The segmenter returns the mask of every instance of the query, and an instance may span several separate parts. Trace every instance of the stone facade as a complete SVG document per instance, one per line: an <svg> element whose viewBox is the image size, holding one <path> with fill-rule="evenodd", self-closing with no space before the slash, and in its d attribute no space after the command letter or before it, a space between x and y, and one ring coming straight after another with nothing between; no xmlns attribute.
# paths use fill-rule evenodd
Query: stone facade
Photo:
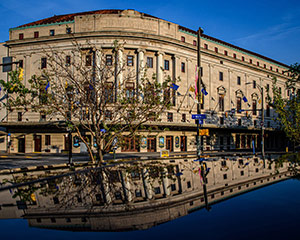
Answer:
<svg viewBox="0 0 300 240"><path fill-rule="evenodd" d="M138 66L144 66L150 58L154 65L148 68L148 74L156 73L158 81L162 81L163 75L169 75L174 79L180 77L179 88L176 95L175 105L162 116L162 122L152 124L168 127L168 131L154 133L144 141L152 141L153 148L149 150L149 143L133 151L159 151L166 148L174 152L195 150L196 125L192 117L197 111L193 92L189 91L190 87L195 85L195 71L197 63L197 37L196 32L176 24L132 10L117 11L112 9L92 12L56 16L10 29L10 38L6 43L9 47L9 53L16 61L23 60L25 85L32 75L41 73L40 65L44 46L67 51L73 48L71 42L73 38L82 43L87 41L109 51L115 39L124 44L124 48L120 53L125 62L128 55L133 56L133 66L129 67L138 73ZM267 86L271 86L273 76L277 77L279 86L281 86L283 95L287 97L289 93L285 91L284 83L288 78L286 71L288 66L268 58L203 34L201 38L201 55L202 79L208 93L204 98L202 112L208 116L202 127L210 130L210 136L202 137L202 145L204 150L247 149L251 149L252 139L258 149L260 144L261 114L261 89L265 90ZM28 152L41 151L60 152L66 149L66 132L45 129L39 113L28 112L22 112L22 119L17 110L10 113L3 124L7 127L12 134L10 152ZM284 146L284 137L275 141L272 136L280 134L278 125L273 119L277 117L264 100L264 107L266 133L266 148L273 149ZM84 147L74 148L74 152L84 152ZM51 135L49 145L45 145L47 135Z"/></svg>

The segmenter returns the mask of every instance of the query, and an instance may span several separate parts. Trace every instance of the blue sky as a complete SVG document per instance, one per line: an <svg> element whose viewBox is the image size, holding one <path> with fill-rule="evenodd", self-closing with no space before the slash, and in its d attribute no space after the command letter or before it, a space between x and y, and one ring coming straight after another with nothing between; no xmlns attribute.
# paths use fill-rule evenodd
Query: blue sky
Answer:
<svg viewBox="0 0 300 240"><path fill-rule="evenodd" d="M181 25L196 30L201 26L206 34L246 49L263 55L289 65L300 61L300 0L288 0L284 1L274 0L254 0L250 1L244 0L211 0L207 1L195 0L179 0L169 1L155 0L147 1L129 0L127 1L117 0L110 1L98 0L8 0L0 0L0 13L1 17L0 26L0 41L7 41L9 28L14 27L37 20L55 15L93 10L106 9L134 9Z"/></svg>

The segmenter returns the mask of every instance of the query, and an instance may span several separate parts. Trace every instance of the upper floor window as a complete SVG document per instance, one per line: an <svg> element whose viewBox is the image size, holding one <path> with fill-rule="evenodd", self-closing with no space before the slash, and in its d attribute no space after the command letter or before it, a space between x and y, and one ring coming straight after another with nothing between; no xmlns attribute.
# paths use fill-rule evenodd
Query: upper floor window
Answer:
<svg viewBox="0 0 300 240"><path fill-rule="evenodd" d="M273 70L272 66L270 66L270 70Z"/></svg>
<svg viewBox="0 0 300 240"><path fill-rule="evenodd" d="M37 31L35 32L34 33L34 38L38 38L39 36L39 32Z"/></svg>
<svg viewBox="0 0 300 240"><path fill-rule="evenodd" d="M239 76L237 76L237 85L241 85L241 77Z"/></svg>
<svg viewBox="0 0 300 240"><path fill-rule="evenodd" d="M147 67L149 68L153 68L153 58L151 57L147 57Z"/></svg>
<svg viewBox="0 0 300 240"><path fill-rule="evenodd" d="M169 70L169 60L164 60L164 70Z"/></svg>
<svg viewBox="0 0 300 240"><path fill-rule="evenodd" d="M45 135L45 145L51 145L51 135Z"/></svg>
<svg viewBox="0 0 300 240"><path fill-rule="evenodd" d="M22 121L22 112L18 112L18 121Z"/></svg>
<svg viewBox="0 0 300 240"><path fill-rule="evenodd" d="M24 33L19 33L19 40L23 40L24 38Z"/></svg>
<svg viewBox="0 0 300 240"><path fill-rule="evenodd" d="M254 100L252 102L252 109L253 115L257 115L257 102L258 101Z"/></svg>
<svg viewBox="0 0 300 240"><path fill-rule="evenodd" d="M55 35L55 31L56 30L52 29L50 31L50 36L54 36Z"/></svg>
<svg viewBox="0 0 300 240"><path fill-rule="evenodd" d="M128 55L127 58L127 66L133 66L134 64L134 57L132 55Z"/></svg>
<svg viewBox="0 0 300 240"><path fill-rule="evenodd" d="M243 55L242 57L242 61L245 61L245 57Z"/></svg>
<svg viewBox="0 0 300 240"><path fill-rule="evenodd" d="M106 56L106 65L108 66L112 66L112 55L108 54Z"/></svg>
<svg viewBox="0 0 300 240"><path fill-rule="evenodd" d="M224 110L224 96L225 95L221 94L219 96L219 111L223 112Z"/></svg>
<svg viewBox="0 0 300 240"><path fill-rule="evenodd" d="M204 48L207 49L208 49L208 44L204 44Z"/></svg>
<svg viewBox="0 0 300 240"><path fill-rule="evenodd" d="M185 42L185 37L183 36L181 36L181 41L184 42Z"/></svg>
<svg viewBox="0 0 300 240"><path fill-rule="evenodd" d="M236 58L237 57L236 53L233 53L233 58Z"/></svg>
<svg viewBox="0 0 300 240"><path fill-rule="evenodd" d="M276 72L279 72L278 68L276 68Z"/></svg>
<svg viewBox="0 0 300 240"><path fill-rule="evenodd" d="M257 88L256 87L256 82L257 81L253 80L253 89Z"/></svg>
<svg viewBox="0 0 300 240"><path fill-rule="evenodd" d="M215 52L218 53L218 49L219 48L215 47Z"/></svg>
<svg viewBox="0 0 300 240"><path fill-rule="evenodd" d="M197 41L195 40L193 40L193 45L196 46L197 45Z"/></svg>
<svg viewBox="0 0 300 240"><path fill-rule="evenodd" d="M69 65L71 64L71 56L67 55L66 58L66 64Z"/></svg>
<svg viewBox="0 0 300 240"><path fill-rule="evenodd" d="M19 60L19 67L22 68L23 68L23 64L24 66L23 61L24 60Z"/></svg>
<svg viewBox="0 0 300 240"><path fill-rule="evenodd" d="M250 64L252 64L252 59L249 60Z"/></svg>
<svg viewBox="0 0 300 240"><path fill-rule="evenodd" d="M41 58L41 69L47 68L47 58Z"/></svg>
<svg viewBox="0 0 300 240"><path fill-rule="evenodd" d="M173 113L169 112L168 111L167 118L168 122L173 122Z"/></svg>
<svg viewBox="0 0 300 240"><path fill-rule="evenodd" d="M224 50L224 55L228 56L226 55L228 55L228 51Z"/></svg>
<svg viewBox="0 0 300 240"><path fill-rule="evenodd" d="M186 122L186 114L182 114L182 119L181 120L182 122Z"/></svg>
<svg viewBox="0 0 300 240"><path fill-rule="evenodd" d="M264 68L266 68L266 64L264 64Z"/></svg>
<svg viewBox="0 0 300 240"><path fill-rule="evenodd" d="M185 72L185 63L183 61L181 64L181 72Z"/></svg>
<svg viewBox="0 0 300 240"><path fill-rule="evenodd" d="M219 72L219 80L222 81L223 81L223 72Z"/></svg>
<svg viewBox="0 0 300 240"><path fill-rule="evenodd" d="M87 66L91 66L92 64L92 57L89 53L87 56L86 54L86 64L85 65Z"/></svg>
<svg viewBox="0 0 300 240"><path fill-rule="evenodd" d="M260 64L261 63L257 62L257 66L260 66Z"/></svg>

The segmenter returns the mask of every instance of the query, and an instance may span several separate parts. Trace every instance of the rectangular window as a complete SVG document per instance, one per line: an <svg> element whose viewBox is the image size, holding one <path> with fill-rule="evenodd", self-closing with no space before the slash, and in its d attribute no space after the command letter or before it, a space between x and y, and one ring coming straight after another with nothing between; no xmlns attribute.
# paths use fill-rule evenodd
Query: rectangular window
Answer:
<svg viewBox="0 0 300 240"><path fill-rule="evenodd" d="M49 36L54 36L55 34L55 30L53 28L52 30L50 30L49 34L51 35Z"/></svg>
<svg viewBox="0 0 300 240"><path fill-rule="evenodd" d="M18 121L22 121L22 112L18 112Z"/></svg>
<svg viewBox="0 0 300 240"><path fill-rule="evenodd" d="M34 38L38 38L39 36L39 32L37 31L35 32L34 33Z"/></svg>
<svg viewBox="0 0 300 240"><path fill-rule="evenodd" d="M273 70L272 66L270 66L270 70Z"/></svg>
<svg viewBox="0 0 300 240"><path fill-rule="evenodd" d="M241 97L237 97L237 113L241 113L241 103L242 105L241 101Z"/></svg>
<svg viewBox="0 0 300 240"><path fill-rule="evenodd" d="M226 55L228 55L228 51L224 50L224 55L228 56Z"/></svg>
<svg viewBox="0 0 300 240"><path fill-rule="evenodd" d="M252 59L249 60L250 64L252 64Z"/></svg>
<svg viewBox="0 0 300 240"><path fill-rule="evenodd" d="M185 63L183 61L181 64L181 72L185 72Z"/></svg>
<svg viewBox="0 0 300 240"><path fill-rule="evenodd" d="M19 60L19 67L22 68L23 68L23 64L24 66L23 61L24 60Z"/></svg>
<svg viewBox="0 0 300 240"><path fill-rule="evenodd" d="M253 89L256 89L256 82L257 81L253 80Z"/></svg>
<svg viewBox="0 0 300 240"><path fill-rule="evenodd" d="M105 103L113 103L114 101L114 88L113 83L106 83L104 87L104 97Z"/></svg>
<svg viewBox="0 0 300 240"><path fill-rule="evenodd" d="M128 55L127 58L127 66L134 66L134 57L132 55Z"/></svg>
<svg viewBox="0 0 300 240"><path fill-rule="evenodd" d="M168 112L167 117L168 122L173 122L173 113Z"/></svg>
<svg viewBox="0 0 300 240"><path fill-rule="evenodd" d="M19 33L19 40L23 40L24 38L24 34L23 33Z"/></svg>
<svg viewBox="0 0 300 240"><path fill-rule="evenodd" d="M41 69L47 68L47 58L41 58Z"/></svg>
<svg viewBox="0 0 300 240"><path fill-rule="evenodd" d="M219 80L222 81L223 81L223 72L219 72Z"/></svg>
<svg viewBox="0 0 300 240"><path fill-rule="evenodd" d="M218 49L219 48L215 47L215 52L218 53Z"/></svg>
<svg viewBox="0 0 300 240"><path fill-rule="evenodd" d="M126 82L125 86L126 96L126 98L130 101L128 102L132 102L132 101L134 97L134 95L135 91L134 86L135 88L134 83L130 82Z"/></svg>
<svg viewBox="0 0 300 240"><path fill-rule="evenodd" d="M181 36L181 41L184 42L185 42L185 37L183 36Z"/></svg>
<svg viewBox="0 0 300 240"><path fill-rule="evenodd" d="M220 117L220 125L223 125L224 123L224 117ZM223 142L223 139L222 137L222 141ZM222 145L224 144L222 143ZM221 138L220 137L220 139L221 139Z"/></svg>
<svg viewBox="0 0 300 240"><path fill-rule="evenodd" d="M51 135L45 135L45 143L46 147L47 145L51 145Z"/></svg>
<svg viewBox="0 0 300 240"><path fill-rule="evenodd" d="M182 114L182 117L181 122L186 122L186 114Z"/></svg>
<svg viewBox="0 0 300 240"><path fill-rule="evenodd" d="M106 66L112 66L112 55L106 55Z"/></svg>
<svg viewBox="0 0 300 240"><path fill-rule="evenodd" d="M193 40L193 45L196 46L197 45L197 41L195 40Z"/></svg>
<svg viewBox="0 0 300 240"><path fill-rule="evenodd" d="M245 59L243 55L242 57L242 61L245 61Z"/></svg>
<svg viewBox="0 0 300 240"><path fill-rule="evenodd" d="M279 72L278 68L276 68L276 72Z"/></svg>
<svg viewBox="0 0 300 240"><path fill-rule="evenodd" d="M204 48L207 49L208 49L208 44L204 44Z"/></svg>
<svg viewBox="0 0 300 240"><path fill-rule="evenodd" d="M67 55L69 56L66 56L66 64L69 65L71 64L71 56Z"/></svg>
<svg viewBox="0 0 300 240"><path fill-rule="evenodd" d="M88 54L87 56L86 54L86 63L85 61L86 64L84 65L89 66L93 65L92 64L92 55Z"/></svg>
<svg viewBox="0 0 300 240"><path fill-rule="evenodd" d="M224 110L224 95L222 94L220 95L219 96L219 111L223 112Z"/></svg>
<svg viewBox="0 0 300 240"><path fill-rule="evenodd" d="M151 57L147 57L147 67L149 68L153 68L153 58Z"/></svg>
<svg viewBox="0 0 300 240"><path fill-rule="evenodd" d="M238 57L237 56L234 52L233 57L234 58Z"/></svg>
<svg viewBox="0 0 300 240"><path fill-rule="evenodd" d="M266 68L266 64L264 64L264 68Z"/></svg>
<svg viewBox="0 0 300 240"><path fill-rule="evenodd" d="M164 70L169 70L169 60L164 60Z"/></svg>
<svg viewBox="0 0 300 240"><path fill-rule="evenodd" d="M241 85L241 77L239 76L237 76L237 85Z"/></svg>
<svg viewBox="0 0 300 240"><path fill-rule="evenodd" d="M252 105L252 109L253 115L257 115L257 101L255 100L253 100Z"/></svg>
<svg viewBox="0 0 300 240"><path fill-rule="evenodd" d="M242 123L240 118L239 120L238 118L238 126L241 126L241 122Z"/></svg>
<svg viewBox="0 0 300 240"><path fill-rule="evenodd" d="M261 63L257 62L257 66L260 66L260 64Z"/></svg>

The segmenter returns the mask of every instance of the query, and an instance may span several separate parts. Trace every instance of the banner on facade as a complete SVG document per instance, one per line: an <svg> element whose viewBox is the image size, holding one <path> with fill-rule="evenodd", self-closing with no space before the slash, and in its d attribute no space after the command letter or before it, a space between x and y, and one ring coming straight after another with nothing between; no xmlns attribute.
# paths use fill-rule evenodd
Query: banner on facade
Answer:
<svg viewBox="0 0 300 240"><path fill-rule="evenodd" d="M161 150L160 153L160 157L163 157L161 158L165 157L169 157L169 150Z"/></svg>
<svg viewBox="0 0 300 240"><path fill-rule="evenodd" d="M199 129L199 135L202 136L209 136L209 129Z"/></svg>

